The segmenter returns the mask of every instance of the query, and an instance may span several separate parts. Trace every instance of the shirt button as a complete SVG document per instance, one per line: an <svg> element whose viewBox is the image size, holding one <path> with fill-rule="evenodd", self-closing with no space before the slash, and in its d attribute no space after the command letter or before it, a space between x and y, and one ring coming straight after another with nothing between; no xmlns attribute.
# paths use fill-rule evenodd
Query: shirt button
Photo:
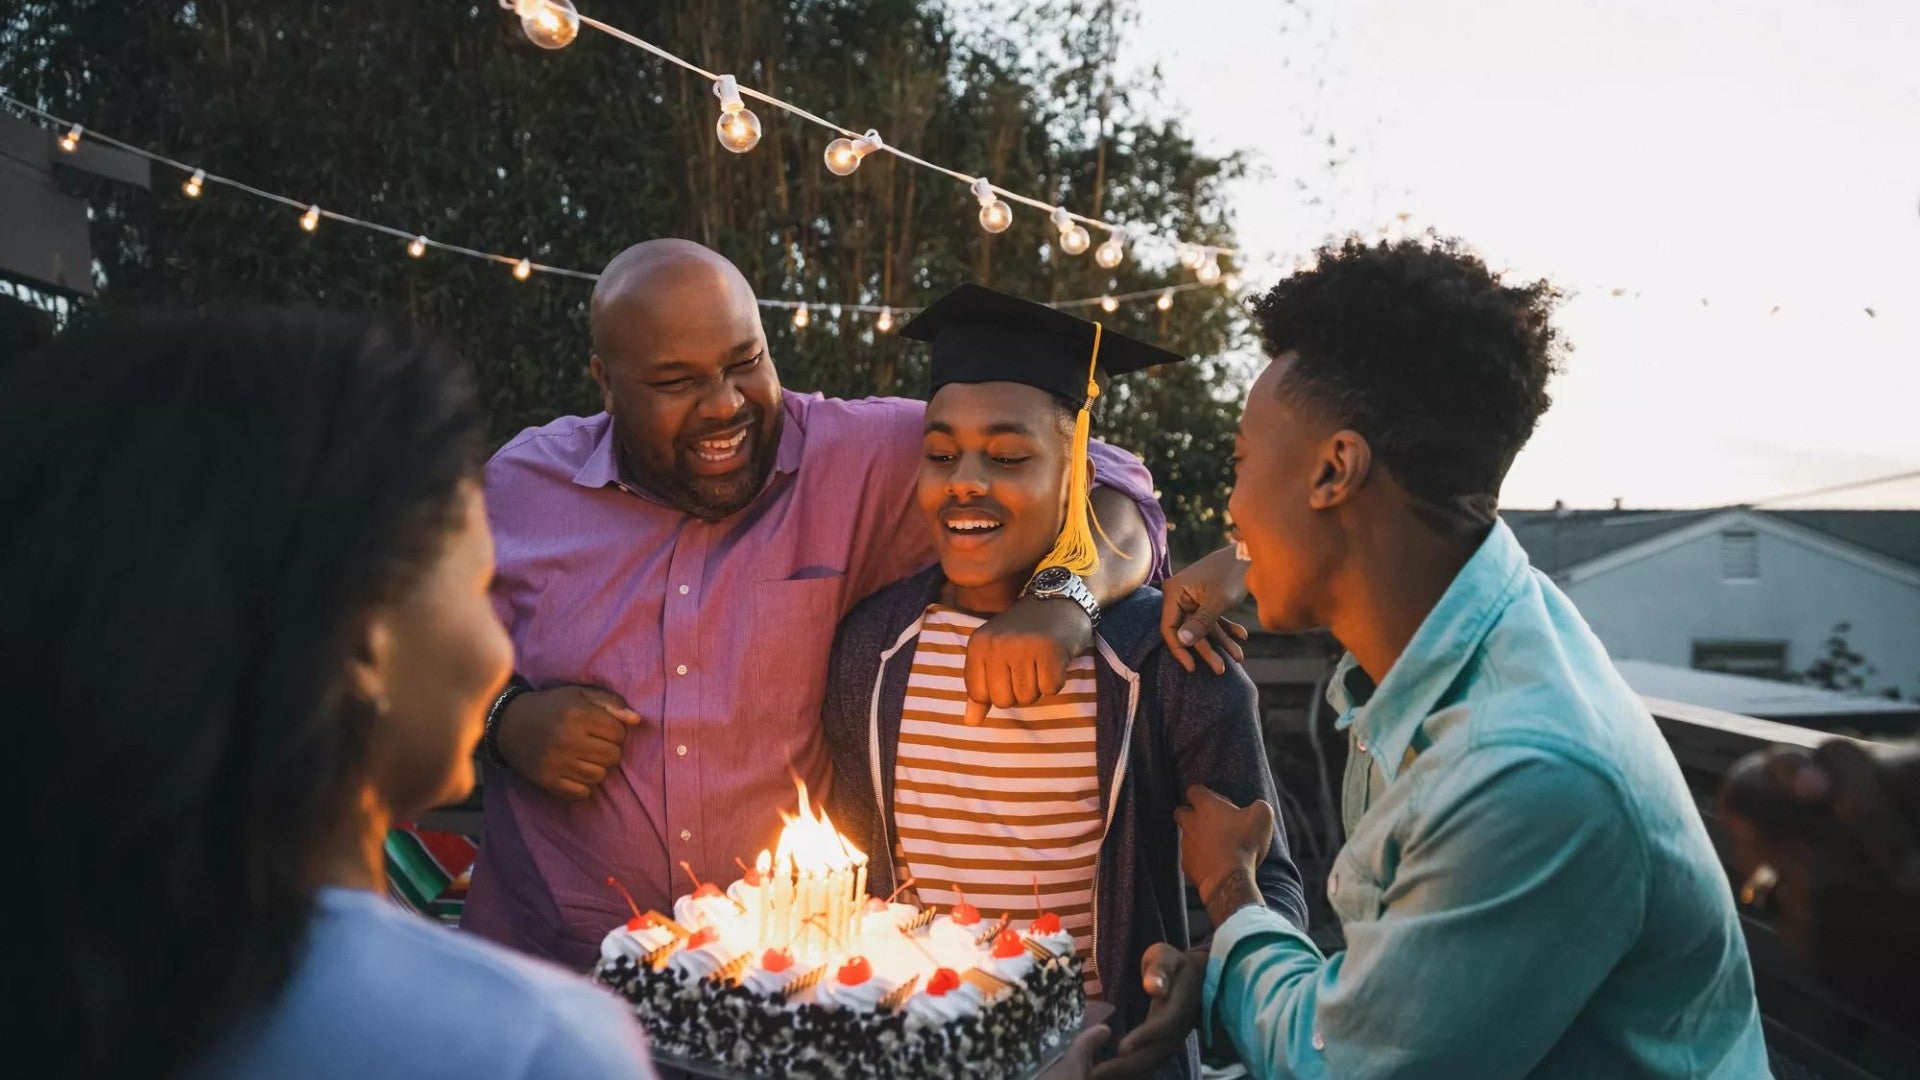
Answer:
<svg viewBox="0 0 1920 1080"><path fill-rule="evenodd" d="M676 667L676 674L683 676L687 674L688 669L686 665L683 664Z"/></svg>
<svg viewBox="0 0 1920 1080"><path fill-rule="evenodd" d="M1325 1045L1325 1041L1323 1035L1317 1030L1312 1033L1311 1041L1313 1048L1317 1051L1324 1051Z"/></svg>
<svg viewBox="0 0 1920 1080"><path fill-rule="evenodd" d="M683 829L678 835L683 842L692 840L692 834L690 830Z"/></svg>
<svg viewBox="0 0 1920 1080"><path fill-rule="evenodd" d="M690 590L690 586L682 584L678 588L679 595L687 595Z"/></svg>
<svg viewBox="0 0 1920 1080"><path fill-rule="evenodd" d="M1362 753L1369 753L1369 745L1365 739L1361 738L1356 741L1357 749ZM684 668L682 672L684 675Z"/></svg>
<svg viewBox="0 0 1920 1080"><path fill-rule="evenodd" d="M1338 872L1334 871L1329 878L1327 889L1329 897L1337 895L1339 889L1340 881Z"/></svg>
<svg viewBox="0 0 1920 1080"><path fill-rule="evenodd" d="M688 747L683 744L676 746L676 754L683 757L688 753Z"/></svg>

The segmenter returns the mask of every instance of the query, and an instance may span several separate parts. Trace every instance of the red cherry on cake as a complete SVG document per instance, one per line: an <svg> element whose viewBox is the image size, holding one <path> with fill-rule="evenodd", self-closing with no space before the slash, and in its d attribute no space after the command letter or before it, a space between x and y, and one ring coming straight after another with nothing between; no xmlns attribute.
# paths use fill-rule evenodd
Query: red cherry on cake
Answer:
<svg viewBox="0 0 1920 1080"><path fill-rule="evenodd" d="M951 968L938 968L926 985L926 993L932 996L943 996L961 985L961 981L956 971Z"/></svg>
<svg viewBox="0 0 1920 1080"><path fill-rule="evenodd" d="M630 932L636 932L653 928L657 924L651 915L635 915L626 922L626 929Z"/></svg>
<svg viewBox="0 0 1920 1080"><path fill-rule="evenodd" d="M1037 935L1050 935L1059 933L1062 928L1061 920L1055 913L1047 912L1042 914L1031 923L1030 932Z"/></svg>
<svg viewBox="0 0 1920 1080"><path fill-rule="evenodd" d="M723 892L718 886L710 882L700 884L692 895L693 899L703 899L723 896Z"/></svg>
<svg viewBox="0 0 1920 1080"><path fill-rule="evenodd" d="M777 973L785 971L793 967L794 963L794 958L788 950L781 948L769 948L764 952L759 965L768 972Z"/></svg>
<svg viewBox="0 0 1920 1080"><path fill-rule="evenodd" d="M1010 929L1004 929L997 934L994 940L993 957L1003 959L1015 957L1025 951L1025 946L1018 934Z"/></svg>
<svg viewBox="0 0 1920 1080"><path fill-rule="evenodd" d="M718 939L716 931L710 927L703 927L696 931L688 940L685 947L689 949L697 949Z"/></svg>
<svg viewBox="0 0 1920 1080"><path fill-rule="evenodd" d="M837 970L836 978L839 983L850 986L862 984L872 978L872 969L868 960L862 956L853 956Z"/></svg>
<svg viewBox="0 0 1920 1080"><path fill-rule="evenodd" d="M962 900L951 907L950 912L951 921L957 925L966 926L977 925L981 920L981 915L978 909Z"/></svg>

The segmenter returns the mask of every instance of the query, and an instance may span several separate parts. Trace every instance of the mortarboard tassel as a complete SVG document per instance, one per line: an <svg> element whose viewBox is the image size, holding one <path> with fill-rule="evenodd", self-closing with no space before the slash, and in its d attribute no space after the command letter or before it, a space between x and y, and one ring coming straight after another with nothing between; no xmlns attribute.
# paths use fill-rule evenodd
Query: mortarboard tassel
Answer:
<svg viewBox="0 0 1920 1080"><path fill-rule="evenodd" d="M1091 405L1101 393L1096 378L1101 341L1102 325L1096 322L1094 326L1094 342L1089 365L1087 396L1076 416L1071 445L1067 497L1068 512L1060 535L1054 547L1035 569L1060 566L1084 579L1097 571L1101 557L1092 535L1096 529L1114 552L1125 558L1132 558L1115 546L1099 524L1090 500L1091 466L1088 460Z"/></svg>

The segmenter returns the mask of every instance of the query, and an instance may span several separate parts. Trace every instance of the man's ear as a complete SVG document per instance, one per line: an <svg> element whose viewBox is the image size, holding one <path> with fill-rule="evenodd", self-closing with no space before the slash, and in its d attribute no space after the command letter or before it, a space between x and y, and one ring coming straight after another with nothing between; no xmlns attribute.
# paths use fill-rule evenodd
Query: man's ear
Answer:
<svg viewBox="0 0 1920 1080"><path fill-rule="evenodd" d="M601 390L603 401L603 410L609 413L613 412L613 399L612 390L605 364L598 354L594 353L590 358L589 370L591 375Z"/></svg>
<svg viewBox="0 0 1920 1080"><path fill-rule="evenodd" d="M1354 498L1371 474L1371 446L1363 436L1349 429L1342 429L1329 436L1322 446L1315 467L1316 472L1310 489L1309 504L1313 509L1329 509L1343 504Z"/></svg>

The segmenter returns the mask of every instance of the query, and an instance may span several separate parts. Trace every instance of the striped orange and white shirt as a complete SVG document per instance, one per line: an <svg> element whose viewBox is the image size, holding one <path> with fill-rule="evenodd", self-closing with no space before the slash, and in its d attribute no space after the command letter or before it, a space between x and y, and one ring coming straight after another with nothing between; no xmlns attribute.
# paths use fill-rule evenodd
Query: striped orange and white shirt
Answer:
<svg viewBox="0 0 1920 1080"><path fill-rule="evenodd" d="M949 906L964 896L991 921L1004 911L1023 921L1034 917L1034 891L1074 937L1085 967L1087 994L1097 996L1101 987L1091 954L1092 898L1095 862L1104 832L1096 753L1097 696L1093 656L1078 657L1069 666L1063 691L1026 708L996 709L977 727L965 724L964 656L968 640L983 619L936 604L924 613L905 696L895 776L894 814L900 855L924 906Z"/></svg>

